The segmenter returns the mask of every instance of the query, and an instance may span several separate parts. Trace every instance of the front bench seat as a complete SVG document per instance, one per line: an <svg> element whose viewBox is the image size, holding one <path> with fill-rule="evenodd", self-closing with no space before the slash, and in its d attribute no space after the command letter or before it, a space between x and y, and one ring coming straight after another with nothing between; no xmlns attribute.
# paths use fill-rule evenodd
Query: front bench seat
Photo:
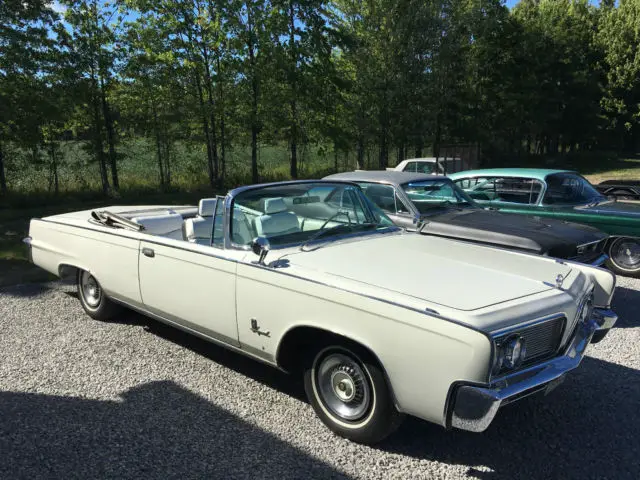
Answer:
<svg viewBox="0 0 640 480"><path fill-rule="evenodd" d="M255 228L258 236L278 236L293 233L300 232L301 230L298 218L296 214L288 210L284 201L281 197L266 199L264 205L264 214L255 219Z"/></svg>
<svg viewBox="0 0 640 480"><path fill-rule="evenodd" d="M183 223L183 235L184 239L192 243L196 243L204 245L211 245L213 222L213 217L215 212L216 200L215 198L200 199L198 207L198 215L193 218L185 219Z"/></svg>

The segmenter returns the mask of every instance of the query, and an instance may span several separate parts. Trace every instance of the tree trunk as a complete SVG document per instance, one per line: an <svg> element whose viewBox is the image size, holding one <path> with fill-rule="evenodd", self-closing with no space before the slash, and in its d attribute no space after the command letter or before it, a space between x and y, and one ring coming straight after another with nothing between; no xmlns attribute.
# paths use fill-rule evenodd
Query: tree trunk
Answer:
<svg viewBox="0 0 640 480"><path fill-rule="evenodd" d="M213 172L214 180L217 185L219 178L219 166L217 138L215 111L215 106L213 89L209 63L209 58L208 51L205 46L203 50L203 55L205 66L204 73L205 71L205 88L207 92L209 109L209 120L211 132L210 135L213 166Z"/></svg>
<svg viewBox="0 0 640 480"><path fill-rule="evenodd" d="M225 120L225 112L223 86L221 79L219 78L217 83L218 91L218 108L220 112L220 135L221 157L220 156L221 170L220 183L224 184L226 173L226 143ZM216 57L218 75L221 75L220 55Z"/></svg>
<svg viewBox="0 0 640 480"><path fill-rule="evenodd" d="M293 179L298 179L297 144L297 126L298 122L297 113L297 77L296 73L297 65L297 54L295 46L295 17L293 4L293 0L289 0L289 43L291 60L290 69L290 82L291 98L290 105L292 118L291 119L291 137L290 148L291 152L290 165L290 174Z"/></svg>
<svg viewBox="0 0 640 480"><path fill-rule="evenodd" d="M102 134L102 126L101 124L99 100L96 96L98 93L97 83L94 76L93 80L94 88L94 94L92 100L93 107L94 133L94 149L99 165L103 193L106 197L109 193L109 182L107 174L106 162L104 156Z"/></svg>
<svg viewBox="0 0 640 480"><path fill-rule="evenodd" d="M52 140L49 144L50 170L50 174L49 191L51 191L51 187L53 186L55 196L57 196L59 192L59 184L57 164L57 160L55 143Z"/></svg>
<svg viewBox="0 0 640 480"><path fill-rule="evenodd" d="M3 146L0 142L0 194L5 195L7 194L7 186L5 172L4 157L4 153Z"/></svg>
<svg viewBox="0 0 640 480"><path fill-rule="evenodd" d="M109 159L112 176L112 185L116 192L119 188L115 144L115 133L113 125L113 121L108 103L106 97L106 91L104 79L101 75L100 80L100 91L103 116L107 134L107 139L109 151Z"/></svg>
<svg viewBox="0 0 640 480"><path fill-rule="evenodd" d="M337 173L339 169L338 160L338 149L336 144L334 140L333 151L334 149L334 171Z"/></svg>
<svg viewBox="0 0 640 480"><path fill-rule="evenodd" d="M364 164L364 142L362 136L358 136L357 150L357 154L356 169L358 169L359 170L363 168Z"/></svg>
<svg viewBox="0 0 640 480"><path fill-rule="evenodd" d="M436 117L436 129L433 148L434 155L437 159L440 155L441 130L441 115L439 112Z"/></svg>
<svg viewBox="0 0 640 480"><path fill-rule="evenodd" d="M379 167L381 170L385 170L388 164L388 147L386 131L383 131L380 141L379 162Z"/></svg>
<svg viewBox="0 0 640 480"><path fill-rule="evenodd" d="M155 136L156 144L156 151L157 159L159 170L160 186L163 191L165 188L165 175L163 163L162 146L161 137L159 129L157 115L157 111L155 105L152 100L152 109L154 125Z"/></svg>
<svg viewBox="0 0 640 480"><path fill-rule="evenodd" d="M259 181L258 174L257 149L258 135L258 106L259 84L256 69L253 36L251 33L251 39L249 43L249 54L251 69L252 98L251 117L251 165L252 179L253 183L257 183Z"/></svg>
<svg viewBox="0 0 640 480"><path fill-rule="evenodd" d="M194 72L202 118L202 127L207 149L207 161L210 187L215 188L214 162L210 136L208 117L207 118L206 111L203 91L198 71Z"/></svg>

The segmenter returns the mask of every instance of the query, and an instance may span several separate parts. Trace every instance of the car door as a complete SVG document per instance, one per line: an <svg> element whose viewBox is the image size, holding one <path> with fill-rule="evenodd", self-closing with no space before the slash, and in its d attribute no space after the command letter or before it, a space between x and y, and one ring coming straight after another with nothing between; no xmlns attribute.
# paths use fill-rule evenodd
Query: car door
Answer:
<svg viewBox="0 0 640 480"><path fill-rule="evenodd" d="M223 208L223 198L219 197L216 205L212 228L214 235L212 245L205 245L161 237L146 236L140 243L139 266L140 291L143 303L147 310L179 325L236 346L239 344L236 317L235 295L236 291L236 275L238 256L245 256L246 252L231 251L225 250L222 234Z"/></svg>

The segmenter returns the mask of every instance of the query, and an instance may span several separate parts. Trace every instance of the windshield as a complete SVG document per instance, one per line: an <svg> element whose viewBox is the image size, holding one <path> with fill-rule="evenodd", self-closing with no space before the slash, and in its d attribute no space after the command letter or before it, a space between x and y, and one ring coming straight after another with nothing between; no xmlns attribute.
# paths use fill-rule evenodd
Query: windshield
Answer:
<svg viewBox="0 0 640 480"><path fill-rule="evenodd" d="M233 243L240 245L249 245L253 239L259 236L267 238L271 246L301 244L314 239L328 239L337 235L345 235L393 229L393 222L367 200L360 188L354 185L322 182L297 183L268 186L244 191L234 197L231 221L231 238Z"/></svg>
<svg viewBox="0 0 640 480"><path fill-rule="evenodd" d="M448 207L461 208L475 207L473 200L457 186L449 180L447 180L441 178L432 180L424 180L406 183L401 186L409 198L420 213L428 213L432 212L434 208L444 208Z"/></svg>
<svg viewBox="0 0 640 480"><path fill-rule="evenodd" d="M547 188L543 200L543 204L564 204L579 205L602 201L606 199L603 195L596 190L587 180L576 174L564 173L550 175L546 177Z"/></svg>

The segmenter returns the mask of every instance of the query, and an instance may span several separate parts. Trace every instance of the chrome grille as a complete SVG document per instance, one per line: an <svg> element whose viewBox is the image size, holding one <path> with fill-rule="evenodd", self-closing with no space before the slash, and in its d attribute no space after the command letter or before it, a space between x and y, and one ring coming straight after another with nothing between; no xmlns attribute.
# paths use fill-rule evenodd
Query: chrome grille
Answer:
<svg viewBox="0 0 640 480"><path fill-rule="evenodd" d="M496 338L496 342L498 345L513 334L517 334L524 338L526 347L526 354L522 366L524 366L547 359L555 355L560 345L564 328L566 321L565 317L558 317L543 321L503 334Z"/></svg>
<svg viewBox="0 0 640 480"><path fill-rule="evenodd" d="M554 355L559 348L566 318L562 317L532 325L518 332L525 340L526 350L526 355L523 363L527 364L547 358Z"/></svg>

